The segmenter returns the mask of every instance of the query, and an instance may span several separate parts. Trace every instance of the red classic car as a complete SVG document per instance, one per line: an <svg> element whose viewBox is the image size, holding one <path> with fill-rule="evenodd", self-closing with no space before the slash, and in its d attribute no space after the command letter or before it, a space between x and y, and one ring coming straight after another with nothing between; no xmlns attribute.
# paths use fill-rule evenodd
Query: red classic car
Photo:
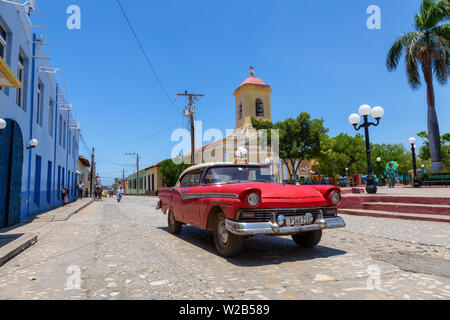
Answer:
<svg viewBox="0 0 450 320"><path fill-rule="evenodd" d="M168 228L170 233L177 234L181 232L183 225L187 224L214 232L214 240L217 251L224 256L234 256L240 251L244 238L260 234L276 236L283 235L291 235L294 241L301 247L313 247L320 242L323 229L340 228L345 226L344 220L337 216L337 206L341 199L340 189L333 186L299 186L274 183L270 165L253 164L207 163L191 167L182 173L175 187L171 188L164 188L159 191L159 199L157 208L161 209L163 213L168 215Z"/></svg>

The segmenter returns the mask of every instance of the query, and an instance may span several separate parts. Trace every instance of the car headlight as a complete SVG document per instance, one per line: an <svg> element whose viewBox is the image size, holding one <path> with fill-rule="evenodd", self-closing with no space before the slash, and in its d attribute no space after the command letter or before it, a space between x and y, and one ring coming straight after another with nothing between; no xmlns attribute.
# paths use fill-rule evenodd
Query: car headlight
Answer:
<svg viewBox="0 0 450 320"><path fill-rule="evenodd" d="M335 191L333 191L330 196L331 202L334 204L338 204L340 201L341 197L339 193Z"/></svg>
<svg viewBox="0 0 450 320"><path fill-rule="evenodd" d="M253 207L257 206L259 202L259 197L256 193L252 193L248 195L247 200L248 204Z"/></svg>

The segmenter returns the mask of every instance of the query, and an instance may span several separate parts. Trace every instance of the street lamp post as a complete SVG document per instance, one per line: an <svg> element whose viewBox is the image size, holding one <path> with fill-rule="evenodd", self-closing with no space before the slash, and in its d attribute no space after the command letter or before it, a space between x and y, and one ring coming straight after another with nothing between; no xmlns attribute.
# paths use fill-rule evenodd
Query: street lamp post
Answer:
<svg viewBox="0 0 450 320"><path fill-rule="evenodd" d="M346 173L346 186L349 187L349 181L348 170L350 169L346 168L345 167Z"/></svg>
<svg viewBox="0 0 450 320"><path fill-rule="evenodd" d="M383 176L381 168L381 160L383 160L379 157L378 156L376 160L377 162L378 168L378 172L380 176L377 178L379 178L379 182L381 183L380 185L382 185L382 177Z"/></svg>
<svg viewBox="0 0 450 320"><path fill-rule="evenodd" d="M358 126L362 118L356 113L350 115L349 120L350 124L352 124L357 131L364 127L365 135L366 149L368 170L366 192L374 195L377 191L377 187L372 173L371 154L370 146L369 129L370 126L379 126L380 120L384 114L384 110L379 106L372 108L368 105L362 105L359 109L360 116L363 116L364 122ZM376 121L376 123L371 122L370 123L368 117L370 114Z"/></svg>
<svg viewBox="0 0 450 320"><path fill-rule="evenodd" d="M418 180L417 171L416 163L415 146L416 140L414 137L410 137L412 138L409 138L409 142L411 145L412 156L413 162L413 168L414 174L413 183L413 187L417 188L420 187L419 178Z"/></svg>

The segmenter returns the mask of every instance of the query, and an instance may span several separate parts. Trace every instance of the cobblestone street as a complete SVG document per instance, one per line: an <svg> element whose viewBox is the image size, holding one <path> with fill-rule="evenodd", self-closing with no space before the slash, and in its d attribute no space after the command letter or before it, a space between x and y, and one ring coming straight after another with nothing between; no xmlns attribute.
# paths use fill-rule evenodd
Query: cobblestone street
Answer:
<svg viewBox="0 0 450 320"><path fill-rule="evenodd" d="M168 234L166 217L159 210L155 210L156 199L139 197L125 197L119 205L114 198L96 202L67 220L51 222L53 228L40 236L38 242L0 268L0 299L255 299L450 299L450 224L350 216L344 215L347 225L344 229L326 230L319 246L313 249L299 249L289 237L272 237L258 236L246 240L243 251L238 257L226 259L216 254L211 233L186 225L179 237ZM71 272L78 268L81 272L81 289L70 288ZM43 223L41 228L48 228L49 222Z"/></svg>

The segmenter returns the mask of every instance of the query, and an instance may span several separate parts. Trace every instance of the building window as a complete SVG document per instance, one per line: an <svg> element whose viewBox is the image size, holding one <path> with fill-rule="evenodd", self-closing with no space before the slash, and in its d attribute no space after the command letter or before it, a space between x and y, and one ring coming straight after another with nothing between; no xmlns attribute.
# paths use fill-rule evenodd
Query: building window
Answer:
<svg viewBox="0 0 450 320"><path fill-rule="evenodd" d="M48 160L47 180L47 203L50 204L51 202L51 197L52 189L51 191L52 181L52 162Z"/></svg>
<svg viewBox="0 0 450 320"><path fill-rule="evenodd" d="M63 146L64 150L66 147L66 134L67 128L66 130L67 125L65 120L64 122L63 133Z"/></svg>
<svg viewBox="0 0 450 320"><path fill-rule="evenodd" d="M22 87L17 89L16 94L16 104L20 107L24 106L23 105L23 94L24 72L25 68L24 67L25 61L22 55L20 53L19 55L18 66L18 70L17 75L18 79L22 85Z"/></svg>
<svg viewBox="0 0 450 320"><path fill-rule="evenodd" d="M264 104L262 100L261 99L257 99L256 102L256 117L264 117Z"/></svg>
<svg viewBox="0 0 450 320"><path fill-rule="evenodd" d="M72 177L70 169L69 171L68 169L67 174L68 174L67 181L68 196L69 196L71 189L71 177Z"/></svg>
<svg viewBox="0 0 450 320"><path fill-rule="evenodd" d="M59 145L62 146L62 126L63 120L62 115L60 115L59 120Z"/></svg>
<svg viewBox="0 0 450 320"><path fill-rule="evenodd" d="M49 131L49 135L52 137L53 137L54 125L53 127L54 109L54 102L52 98L50 98L49 101L49 121L48 127Z"/></svg>
<svg viewBox="0 0 450 320"><path fill-rule="evenodd" d="M241 103L238 108L238 120L241 120L243 116L243 112L242 103Z"/></svg>
<svg viewBox="0 0 450 320"><path fill-rule="evenodd" d="M7 37L7 33L5 29L1 24L0 26L0 57L6 60L6 55ZM0 87L0 91L4 90L2 89L4 88Z"/></svg>
<svg viewBox="0 0 450 320"><path fill-rule="evenodd" d="M7 37L7 33L5 29L1 24L0 26L0 57L6 60L6 55Z"/></svg>
<svg viewBox="0 0 450 320"><path fill-rule="evenodd" d="M48 123L48 132L51 137L53 137L53 125L54 107L54 103L52 98L50 98L49 103L49 107L48 118L49 116Z"/></svg>
<svg viewBox="0 0 450 320"><path fill-rule="evenodd" d="M58 166L58 170L57 187L57 199L60 200L61 198L61 166Z"/></svg>
<svg viewBox="0 0 450 320"><path fill-rule="evenodd" d="M42 126L42 97L43 85L40 83L38 83L37 96L37 105L36 120L38 125Z"/></svg>
<svg viewBox="0 0 450 320"><path fill-rule="evenodd" d="M36 154L35 163L35 178L34 197L34 202L39 208L40 204L41 182L41 157L37 155Z"/></svg>

